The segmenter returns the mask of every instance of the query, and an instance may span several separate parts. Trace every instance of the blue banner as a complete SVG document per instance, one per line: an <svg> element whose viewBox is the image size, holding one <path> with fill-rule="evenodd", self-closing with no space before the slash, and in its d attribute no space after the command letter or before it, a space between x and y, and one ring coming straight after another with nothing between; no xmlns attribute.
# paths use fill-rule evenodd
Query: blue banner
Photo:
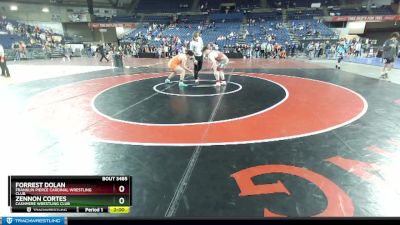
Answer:
<svg viewBox="0 0 400 225"><path fill-rule="evenodd" d="M3 217L2 220L2 225L36 225L40 224L45 225L43 224L60 225L64 225L65 219L64 217Z"/></svg>

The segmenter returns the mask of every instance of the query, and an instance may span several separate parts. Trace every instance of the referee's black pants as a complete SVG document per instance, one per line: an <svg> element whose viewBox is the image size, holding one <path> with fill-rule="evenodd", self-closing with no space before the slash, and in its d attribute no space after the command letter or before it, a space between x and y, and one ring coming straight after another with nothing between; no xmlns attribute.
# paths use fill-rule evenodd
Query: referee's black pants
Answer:
<svg viewBox="0 0 400 225"><path fill-rule="evenodd" d="M108 63L108 61L109 61L106 56L105 53L100 53L101 55L100 61L101 63L103 59L106 59Z"/></svg>
<svg viewBox="0 0 400 225"><path fill-rule="evenodd" d="M6 77L10 77L9 69L8 68L6 62L6 60L3 61L5 62L0 62L0 66L2 71L2 74L1 75Z"/></svg>
<svg viewBox="0 0 400 225"><path fill-rule="evenodd" d="M201 69L202 69L203 61L203 56L195 56L196 62L197 60L197 66L195 63L194 68L194 78L197 79L198 79L198 74Z"/></svg>

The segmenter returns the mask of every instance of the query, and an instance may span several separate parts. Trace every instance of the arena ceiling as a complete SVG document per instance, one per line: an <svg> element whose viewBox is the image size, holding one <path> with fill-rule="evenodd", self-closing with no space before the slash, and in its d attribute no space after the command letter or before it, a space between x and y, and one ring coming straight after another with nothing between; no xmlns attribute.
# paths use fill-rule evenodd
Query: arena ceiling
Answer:
<svg viewBox="0 0 400 225"><path fill-rule="evenodd" d="M83 7L87 6L87 0L3 0L3 2L18 3L24 3L45 5L57 5L72 6L76 6ZM126 9L132 7L136 0L93 0L93 7L96 8L122 8Z"/></svg>

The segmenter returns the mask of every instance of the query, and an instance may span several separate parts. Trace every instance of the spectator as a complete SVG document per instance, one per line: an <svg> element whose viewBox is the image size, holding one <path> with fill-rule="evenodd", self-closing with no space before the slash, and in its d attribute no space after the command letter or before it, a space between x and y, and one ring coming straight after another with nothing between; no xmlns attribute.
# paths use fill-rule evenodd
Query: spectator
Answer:
<svg viewBox="0 0 400 225"><path fill-rule="evenodd" d="M361 48L362 46L360 41L358 41L357 43L356 41L355 48L355 55L356 57L360 57L361 55Z"/></svg>
<svg viewBox="0 0 400 225"><path fill-rule="evenodd" d="M307 53L309 57L309 60L311 60L314 55L314 44L312 41L308 44L307 49Z"/></svg>
<svg viewBox="0 0 400 225"><path fill-rule="evenodd" d="M388 74L391 70L396 59L398 55L399 49L399 40L398 42L399 36L400 36L398 32L394 32L393 34L392 32L390 39L386 40L383 46L383 52L382 57L384 60L384 66L382 70L382 73L380 77L383 79L388 79Z"/></svg>
<svg viewBox="0 0 400 225"><path fill-rule="evenodd" d="M331 49L331 45L329 41L326 41L325 48L325 53L326 59L329 59Z"/></svg>

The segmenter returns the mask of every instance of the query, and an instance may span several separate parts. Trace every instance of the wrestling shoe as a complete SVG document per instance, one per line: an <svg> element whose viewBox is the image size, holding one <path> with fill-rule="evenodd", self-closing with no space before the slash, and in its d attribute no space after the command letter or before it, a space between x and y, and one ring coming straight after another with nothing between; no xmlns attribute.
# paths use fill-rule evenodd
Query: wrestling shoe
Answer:
<svg viewBox="0 0 400 225"><path fill-rule="evenodd" d="M181 81L179 83L179 87L188 87L188 85Z"/></svg>

